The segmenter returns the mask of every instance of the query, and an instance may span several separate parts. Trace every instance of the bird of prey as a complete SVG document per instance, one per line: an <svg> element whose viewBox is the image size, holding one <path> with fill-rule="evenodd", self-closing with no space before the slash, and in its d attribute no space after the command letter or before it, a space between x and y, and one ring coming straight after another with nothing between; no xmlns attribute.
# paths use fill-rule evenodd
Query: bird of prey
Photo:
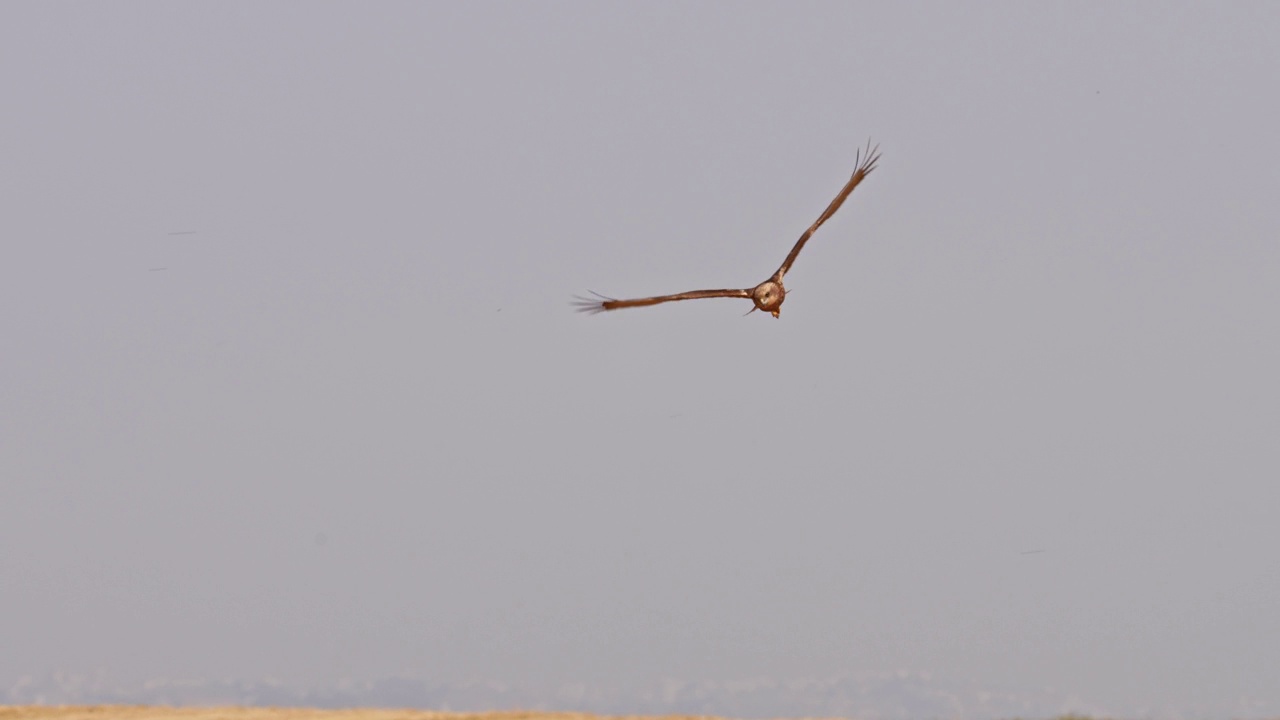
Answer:
<svg viewBox="0 0 1280 720"><path fill-rule="evenodd" d="M755 306L749 313L760 309L778 318L780 314L780 308L786 296L783 279L807 241L821 225L833 216L860 182L873 171L879 158L878 146L872 147L869 142L865 152L860 150L855 160L856 169L848 181L817 220L802 234L776 272L766 280L749 289L732 289L700 290L642 298L618 300L592 292L596 299L577 297L574 304L580 311L594 313L632 307L640 307L675 301L722 297L751 299Z"/></svg>

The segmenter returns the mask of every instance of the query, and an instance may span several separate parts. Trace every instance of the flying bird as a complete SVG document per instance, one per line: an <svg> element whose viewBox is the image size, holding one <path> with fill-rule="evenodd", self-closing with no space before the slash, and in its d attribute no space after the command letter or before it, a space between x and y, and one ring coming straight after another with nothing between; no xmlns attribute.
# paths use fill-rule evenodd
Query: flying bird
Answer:
<svg viewBox="0 0 1280 720"><path fill-rule="evenodd" d="M856 169L848 181L817 220L802 234L776 272L764 281L750 289L731 289L699 290L642 298L621 300L597 294L595 299L576 297L574 304L579 311L593 313L632 307L641 307L676 301L710 298L741 298L753 300L754 308L747 313L762 310L778 318L781 306L787 294L782 280L794 263L799 253L815 231L837 211L856 187L874 170L879 157L878 145L873 148L869 142L865 154L861 150L855 158Z"/></svg>

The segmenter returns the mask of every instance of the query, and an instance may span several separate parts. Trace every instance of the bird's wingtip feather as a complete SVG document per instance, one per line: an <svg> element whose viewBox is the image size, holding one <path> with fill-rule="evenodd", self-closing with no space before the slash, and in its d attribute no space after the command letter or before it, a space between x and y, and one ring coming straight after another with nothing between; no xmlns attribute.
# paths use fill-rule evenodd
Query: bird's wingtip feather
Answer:
<svg viewBox="0 0 1280 720"><path fill-rule="evenodd" d="M593 298L574 295L571 303L577 312L592 314L597 314L606 310L604 302L613 299L599 294L592 291L587 291L597 297Z"/></svg>

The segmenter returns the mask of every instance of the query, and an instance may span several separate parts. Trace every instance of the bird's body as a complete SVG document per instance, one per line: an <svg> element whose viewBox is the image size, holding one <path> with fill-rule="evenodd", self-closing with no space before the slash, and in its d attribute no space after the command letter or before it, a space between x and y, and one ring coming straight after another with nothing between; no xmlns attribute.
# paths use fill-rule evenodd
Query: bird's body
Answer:
<svg viewBox="0 0 1280 720"><path fill-rule="evenodd" d="M766 312L777 318L786 295L783 279L814 232L836 212L859 183L874 170L879 157L878 148L869 146L864 157L860 152L856 170L846 184L821 215L802 235L774 274L753 288L745 289L699 290L674 294L622 300L600 296L596 299L578 298L576 304L579 310L587 312L600 312L632 307L639 307L684 300L725 297L751 299L755 306L752 312L758 309Z"/></svg>

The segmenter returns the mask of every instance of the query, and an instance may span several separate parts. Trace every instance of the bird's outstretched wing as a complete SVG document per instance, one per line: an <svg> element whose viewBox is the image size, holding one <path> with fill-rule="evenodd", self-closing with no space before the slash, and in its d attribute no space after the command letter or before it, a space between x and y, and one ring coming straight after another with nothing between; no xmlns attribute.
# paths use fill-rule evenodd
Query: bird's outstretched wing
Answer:
<svg viewBox="0 0 1280 720"><path fill-rule="evenodd" d="M791 267L801 250L814 232L838 210L857 185L874 170L879 157L878 145L872 147L869 142L864 156L860 150L856 164L856 169L847 183L815 222L806 230L793 247L780 267L772 277L775 282L780 282Z"/></svg>
<svg viewBox="0 0 1280 720"><path fill-rule="evenodd" d="M726 297L733 298L751 298L751 291L747 289L720 289L716 290L698 290L669 295L656 296L644 298L620 300L592 293L597 299L579 297L575 299L574 304L580 312L587 312L594 313L632 307L638 307L654 305L667 302L697 299Z"/></svg>

